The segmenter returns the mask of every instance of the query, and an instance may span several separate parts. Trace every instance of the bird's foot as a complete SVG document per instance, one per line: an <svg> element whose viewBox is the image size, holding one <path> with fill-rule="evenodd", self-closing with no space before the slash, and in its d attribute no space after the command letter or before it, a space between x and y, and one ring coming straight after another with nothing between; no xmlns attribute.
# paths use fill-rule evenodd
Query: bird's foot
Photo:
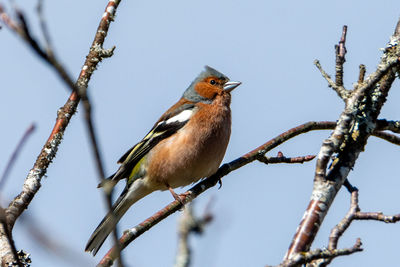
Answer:
<svg viewBox="0 0 400 267"><path fill-rule="evenodd" d="M176 200L181 203L182 207L183 205L184 207L185 203L183 203L183 198L185 198L191 193L187 192L183 193L178 195L171 187L168 187L168 189L174 198Z"/></svg>

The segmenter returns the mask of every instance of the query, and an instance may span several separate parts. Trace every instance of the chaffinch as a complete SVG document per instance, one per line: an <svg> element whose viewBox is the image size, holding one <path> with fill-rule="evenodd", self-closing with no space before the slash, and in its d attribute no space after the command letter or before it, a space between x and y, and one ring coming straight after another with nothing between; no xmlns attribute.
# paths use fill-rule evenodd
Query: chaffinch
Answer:
<svg viewBox="0 0 400 267"><path fill-rule="evenodd" d="M118 161L121 165L117 171L106 180L114 184L125 177L127 185L113 206L114 220L109 213L104 218L90 237L85 249L95 255L116 224L129 208L133 204L150 193L157 190L169 190L176 200L180 200L179 196L171 189L188 185L215 173L223 159L231 133L231 112L230 108L231 98L230 92L242 83L229 81L229 77L206 65L204 69L185 91L181 99L164 113L145 137L141 141L126 152Z"/></svg>

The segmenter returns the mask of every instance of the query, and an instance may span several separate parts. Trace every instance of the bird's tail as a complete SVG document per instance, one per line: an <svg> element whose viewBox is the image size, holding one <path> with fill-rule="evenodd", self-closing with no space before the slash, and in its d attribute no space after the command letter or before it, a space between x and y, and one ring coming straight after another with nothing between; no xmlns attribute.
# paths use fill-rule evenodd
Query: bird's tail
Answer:
<svg viewBox="0 0 400 267"><path fill-rule="evenodd" d="M113 214L109 213L105 216L88 240L85 251L91 252L94 257L104 242L107 237L113 230L116 225L129 208L133 204L151 192L146 188L140 180L136 180L134 183L129 186L127 185L116 202L113 206Z"/></svg>

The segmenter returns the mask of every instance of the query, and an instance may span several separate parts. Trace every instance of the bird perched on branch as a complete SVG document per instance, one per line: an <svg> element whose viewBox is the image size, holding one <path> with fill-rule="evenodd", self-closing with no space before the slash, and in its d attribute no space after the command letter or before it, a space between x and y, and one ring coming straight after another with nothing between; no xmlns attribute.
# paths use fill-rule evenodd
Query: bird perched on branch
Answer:
<svg viewBox="0 0 400 267"><path fill-rule="evenodd" d="M115 185L119 180L126 178L126 186L113 207L114 216L107 214L90 237L85 249L95 255L116 224L129 208L133 204L150 193L157 190L169 190L177 201L182 201L172 188L185 186L195 182L202 178L210 176L216 172L224 156L229 141L231 130L231 91L242 83L229 81L229 77L206 65L204 69L185 91L181 99L164 113L145 137L122 156L118 162L121 164L118 170L99 186Z"/></svg>

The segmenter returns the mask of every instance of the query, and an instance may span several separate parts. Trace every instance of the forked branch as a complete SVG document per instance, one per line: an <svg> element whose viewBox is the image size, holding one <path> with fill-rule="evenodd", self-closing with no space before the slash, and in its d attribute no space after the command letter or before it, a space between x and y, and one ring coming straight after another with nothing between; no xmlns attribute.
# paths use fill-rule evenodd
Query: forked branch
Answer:
<svg viewBox="0 0 400 267"><path fill-rule="evenodd" d="M332 203L337 193L346 180L349 173L353 167L359 155L364 149L370 135L376 134L380 123L377 118L386 99L388 93L399 69L400 48L399 47L400 37L398 28L398 24L395 32L386 48L376 71L371 74L358 86L353 90L345 103L345 108L339 118L336 126L330 137L324 141L318 155L314 180L314 186L310 202L297 230L284 260L290 260L297 255L308 251L320 226ZM378 133L377 136L389 141L396 143L398 138L397 136L386 133ZM331 162L329 169L328 162Z"/></svg>

